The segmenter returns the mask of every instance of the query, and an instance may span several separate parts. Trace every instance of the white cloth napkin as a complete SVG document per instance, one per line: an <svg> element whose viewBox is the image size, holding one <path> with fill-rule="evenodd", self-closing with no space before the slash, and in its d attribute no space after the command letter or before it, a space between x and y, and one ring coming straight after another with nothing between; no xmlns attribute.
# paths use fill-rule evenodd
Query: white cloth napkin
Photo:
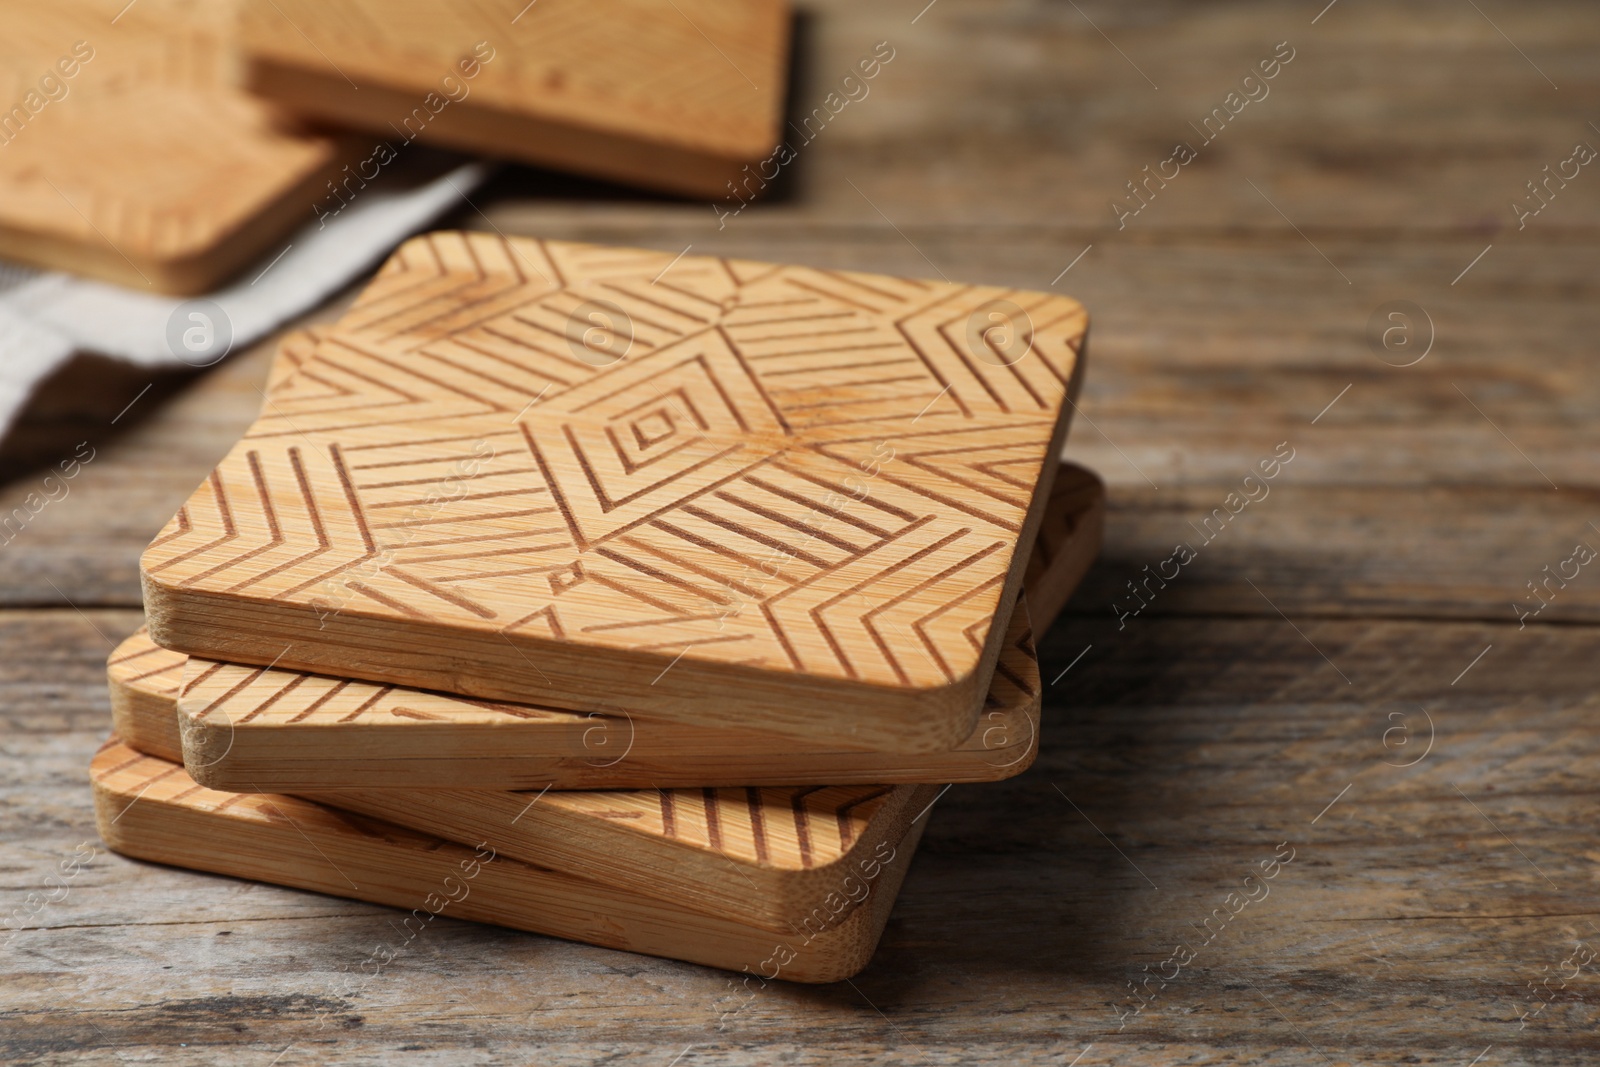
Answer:
<svg viewBox="0 0 1600 1067"><path fill-rule="evenodd" d="M402 191L368 190L324 226L312 223L291 237L278 257L246 271L234 284L203 297L183 298L157 295L59 273L43 273L0 262L0 437L4 436L38 384L77 351L96 352L148 367L204 366L250 344L321 301L381 260L401 241L459 203L491 173L491 165L471 162L418 187Z"/></svg>

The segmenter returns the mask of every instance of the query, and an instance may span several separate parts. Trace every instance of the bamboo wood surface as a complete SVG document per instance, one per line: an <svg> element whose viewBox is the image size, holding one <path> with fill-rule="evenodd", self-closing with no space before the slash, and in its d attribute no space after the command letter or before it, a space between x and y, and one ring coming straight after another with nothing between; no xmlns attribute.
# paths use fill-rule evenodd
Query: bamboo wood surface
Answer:
<svg viewBox="0 0 1600 1067"><path fill-rule="evenodd" d="M1096 311L1094 360L1069 454L1108 480L1107 548L1041 649L1045 738L1036 766L1014 780L944 795L873 964L848 986L741 990L716 972L440 919L379 977L352 994L341 976L395 936L393 911L97 856L61 897L59 863L96 840L81 771L105 731L104 657L140 624L137 553L256 415L266 348L191 379L162 378L114 427L110 422L152 379L92 363L63 378L5 446L7 512L85 438L99 455L5 550L2 674L5 902L22 928L1 959L7 1055L28 1062L270 1062L554 1064L931 1063L1378 1065L1585 1067L1593 1060L1596 976L1575 941L1594 945L1595 648L1600 592L1588 566L1521 629L1511 605L1596 522L1594 337L1600 332L1599 209L1588 167L1521 231L1507 203L1588 135L1600 12L1585 2L1337 4L1255 2L971 5L893 5L821 4L806 31L798 111L807 112L876 40L891 39L898 57L789 167L790 191L718 226L705 206L588 199L544 179L507 177L473 200L502 231L907 274L930 270L1038 289L1094 245L1059 282ZM1184 174L1120 232L1107 202L1285 38L1299 55ZM1298 457L1122 631L1110 605L1284 439ZM1413 298L1434 317L1439 344L1413 368L1384 366L1364 338L1377 305ZM1150 1002L1180 938L1194 950L1244 876L1288 840L1296 858Z"/></svg>
<svg viewBox="0 0 1600 1067"><path fill-rule="evenodd" d="M383 784L410 781L413 788L370 791L339 789L314 795L318 801L469 844L487 840L499 853L516 858L787 933L819 908L835 918L864 900L856 869L877 843L898 840L934 794L908 785L786 789L732 788L651 789L634 792L489 791L487 774L470 790L422 790L406 763L395 764ZM182 759L177 702L184 657L154 645L142 631L121 644L107 661L114 731L127 746L173 763ZM1072 515L1056 507L1047 512L1024 593L1039 593L1038 625L1047 626L1093 554L1071 540L1097 532L1082 511ZM1037 750L1037 712L1032 702L1026 707L1002 705L987 712L972 745L986 758L987 777L1008 777L1025 769ZM713 785L720 776L736 782L744 769L774 777L773 757L747 754L728 771L715 759L699 765L681 756L664 761L663 771L691 763L685 777ZM1081 505L1099 506L1098 484L1091 477L1058 479L1057 488L1079 482ZM1030 635L1019 612L1020 649L1031 653ZM815 781L832 781L825 759L818 756ZM246 782L240 791L278 791ZM273 761L262 761L263 775L273 772ZM1033 669L1032 691L1036 702L1038 679ZM945 769L933 760L927 774Z"/></svg>
<svg viewBox="0 0 1600 1067"><path fill-rule="evenodd" d="M312 220L311 204L346 156L339 138L300 129L271 106L233 86L231 66L234 6L165 0L133 6L111 0L62 0L49 4L10 2L0 8L8 39L0 54L0 106L10 109L0 114L0 258L96 276L138 290L177 293L206 292L265 253L291 229Z"/></svg>
<svg viewBox="0 0 1600 1067"><path fill-rule="evenodd" d="M499 853L528 863L602 881L636 893L781 932L791 932L799 920L824 904L839 915L861 902L839 886L882 840L897 840L934 794L915 785L852 786L685 788L569 792L537 790L340 789L304 794L306 799L467 844L489 841ZM146 682L159 681L159 676L127 685L112 683L113 728L118 739L134 750L176 764L181 762L172 698L161 699ZM136 658L112 666L112 673L139 665Z"/></svg>
<svg viewBox="0 0 1600 1067"><path fill-rule="evenodd" d="M446 694L194 659L159 648L143 633L125 641L111 657L113 678L142 691L112 698L131 711L143 708L149 695L161 697L161 712L150 720L171 743L157 750L139 742L151 729L121 720L117 732L137 748L187 763L196 780L217 789L302 792L344 788L597 789L998 780L1024 771L1036 752L1040 682L1031 633L1055 618L1099 551L1104 491L1094 474L1066 463L1058 472L985 704L972 734L947 752L903 754L788 741L775 752L771 736L637 720L625 709L603 714L473 700Z"/></svg>
<svg viewBox="0 0 1600 1067"><path fill-rule="evenodd" d="M247 88L309 118L370 131L377 142L367 175L359 166L339 194L354 196L391 156L416 140L686 195L722 197L770 154L779 140L789 50L790 10L781 0L689 0L665 6L631 0L542 0L538 5L501 0L469 5L369 0L244 0L241 31Z"/></svg>
<svg viewBox="0 0 1600 1067"><path fill-rule="evenodd" d="M452 916L742 972L768 966L767 977L797 982L838 982L858 972L870 960L925 823L903 826L903 836L879 838L855 871L840 875L865 891L859 905L834 917L826 911L800 913L794 926L778 934L731 919L498 855L489 841L469 847L293 797L213 791L192 782L180 765L139 753L112 738L95 757L90 772L101 839L126 856L297 887L410 910L401 947L447 909Z"/></svg>
<svg viewBox="0 0 1600 1067"><path fill-rule="evenodd" d="M1081 304L1049 294L595 246L444 232L413 239L395 253L239 443L151 543L142 560L148 625L157 644L197 656L504 700L783 735L844 748L924 752L953 748L975 729L1069 424L1087 320Z"/></svg>

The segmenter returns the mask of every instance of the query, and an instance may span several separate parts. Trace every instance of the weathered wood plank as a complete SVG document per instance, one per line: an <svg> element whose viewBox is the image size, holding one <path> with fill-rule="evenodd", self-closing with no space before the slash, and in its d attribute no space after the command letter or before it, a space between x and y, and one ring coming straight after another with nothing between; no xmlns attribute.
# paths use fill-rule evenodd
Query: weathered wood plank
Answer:
<svg viewBox="0 0 1600 1067"><path fill-rule="evenodd" d="M299 1052L367 1064L411 1043L440 1060L467 1054L498 1064L536 1043L558 1064L609 1051L669 1060L686 1046L713 1063L789 1053L804 1062L852 1048L876 1063L917 1054L926 1062L995 1062L1048 1055L1066 1062L1093 1043L1084 1063L1161 1063L1187 1051L1211 1063L1228 1047L1258 1062L1352 1062L1466 1063L1491 1043L1500 1063L1579 1063L1588 1047L1592 1002L1563 998L1535 1015L1527 983L1543 981L1592 932L1593 769L1600 756L1590 628L1321 620L1301 628L1353 680L1350 686L1282 620L1156 620L1104 645L1098 625L1081 619L1056 628L1043 649L1053 677L1091 640L1096 647L1071 668L1071 701L1048 709L1040 763L1008 784L953 789L939 804L878 958L854 987L758 989L748 1008L723 973L442 921L371 982L349 987L375 943L394 942L393 912L97 855L8 947L7 1055L50 1062L76 1041L99 1046L108 1060L187 1042L175 1055ZM64 676L71 730L10 735L5 795L45 817L0 844L8 907L17 907L80 842L94 843L81 765L98 742L94 660L42 654L89 631L71 611L0 614L10 646L42 653L13 659L8 688ZM1139 1014L1128 984L1160 969L1181 940L1197 955ZM1236 916L1227 899L1284 841L1295 854ZM1420 760L1427 729L1418 702L1432 711L1435 744ZM1590 964L1562 995L1589 996ZM101 628L132 621L128 613L90 613ZM1451 686L1479 649L1495 648Z"/></svg>
<svg viewBox="0 0 1600 1067"><path fill-rule="evenodd" d="M1592 180L1586 166L1520 234L1510 204L1518 195L1535 204L1525 184L1567 159L1576 141L1600 144L1573 101L1594 96L1599 76L1590 58L1600 14L1575 0L1511 8L1429 3L1384 6L1340 4L1312 25L1322 6L1251 2L1197 5L1172 0L1130 8L1099 0L1081 5L946 3L918 15L923 6L826 4L804 31L809 41L789 115L796 159L785 168L792 200L765 212L758 203L726 223L730 232L769 214L825 215L861 226L883 226L874 204L901 226L936 222L969 227L1088 226L1112 239L1150 230L1203 227L1274 232L1299 241L1273 203L1313 237L1354 227L1382 231L1453 230L1518 237L1600 222L1600 200L1581 189ZM1119 233L1111 202L1166 159L1181 139L1198 153L1165 187L1151 183L1147 207ZM1262 94L1242 108L1207 145L1197 127L1233 92ZM872 81L846 87L841 80L883 40L895 54ZM1295 57L1261 88L1240 85L1285 40ZM533 200L516 209L533 217L556 213ZM612 208L579 204L577 218L605 216ZM712 209L698 203L680 213L716 219ZM818 132L817 107L838 110Z"/></svg>
<svg viewBox="0 0 1600 1067"><path fill-rule="evenodd" d="M1600 610L1600 572L1589 555L1600 549L1600 499L1594 489L1456 487L1366 488L1293 484L1299 473L1293 464L1264 492L1256 482L1249 489L1261 498L1248 504L1218 488L1123 489L1112 497L1104 552L1069 606L1069 612L1104 616L1109 622L1134 612L1127 625L1156 614L1273 614L1273 605L1296 618L1309 615L1476 618L1525 624L1595 620ZM1179 545L1194 553L1189 563Z"/></svg>

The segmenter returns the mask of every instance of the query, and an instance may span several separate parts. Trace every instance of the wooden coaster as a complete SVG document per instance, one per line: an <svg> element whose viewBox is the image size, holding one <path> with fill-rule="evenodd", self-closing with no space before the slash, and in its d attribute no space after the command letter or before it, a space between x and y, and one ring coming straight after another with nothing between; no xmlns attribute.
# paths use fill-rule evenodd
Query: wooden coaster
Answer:
<svg viewBox="0 0 1600 1067"><path fill-rule="evenodd" d="M1032 564L978 725L959 747L935 753L870 752L796 741L776 746L764 735L638 719L625 709L585 714L530 705L497 703L420 690L196 659L189 660L177 718L191 774L212 788L301 792L343 788L629 788L719 785L991 781L1022 773L1034 757L1041 686L1033 642L1033 623L1047 627L1097 554L1103 520L1103 489L1094 474L1066 463L1058 475L1045 521L1050 543L1036 542L1052 565ZM158 650L159 658L182 663L182 654ZM175 717L168 711L162 720L170 731ZM148 671L158 660L140 659Z"/></svg>
<svg viewBox="0 0 1600 1067"><path fill-rule="evenodd" d="M317 793L317 800L459 841L490 840L503 855L597 879L646 896L663 896L783 932L809 913L840 916L860 899L858 868L872 860L868 843L895 840L932 799L934 789L867 785L827 788L703 788L587 793L419 790L427 777L414 771L438 746L425 743L383 781L390 786L401 773L411 789L345 790ZM142 631L121 644L107 664L115 729L131 748L176 762L181 748L176 705L186 657L158 647ZM1098 547L1103 491L1090 473L1064 464L1027 571L1026 592L1047 628ZM1038 677L1025 634L1006 653L1028 653L1015 669L997 671L989 709L962 768L966 779L1004 777L1028 767L1036 750ZM731 764L758 774L781 774L765 744L713 761L685 746L698 735L707 745L727 747L728 732L666 726L642 736L644 750L665 739L667 752L689 753L642 772L647 776L696 775L696 768ZM608 732L616 743L623 723L568 712L535 719L543 733L590 733L586 758L561 761L574 770L554 775L558 786L577 784L615 785L601 756ZM269 395L281 396L317 338L302 332L285 337L269 377ZM1008 673L1031 686L1032 701L1007 703L996 698ZM403 700L396 700L388 718L369 708L372 721L405 725ZM901 761L904 773L936 771L936 756ZM295 687L277 703L294 700L301 685L326 681L274 671ZM806 758L792 773L824 773L825 753ZM235 736L235 751L251 747L257 735L246 725ZM262 776L283 774L277 762L261 759ZM457 777L483 787L482 772ZM260 783L243 780L233 788L259 790ZM461 701L451 701L469 715L480 709ZM409 703L441 697L414 692ZM372 764L360 759L351 764L358 773ZM283 708L259 710L255 722ZM314 743L306 754L328 748ZM862 753L840 755L860 762ZM237 775L250 778L249 763Z"/></svg>
<svg viewBox="0 0 1600 1067"><path fill-rule="evenodd" d="M530 863L595 878L642 895L689 900L689 907L712 910L781 932L815 908L884 841L898 840L936 795L938 786L903 785L688 788L592 791L444 790L440 789L322 790L306 798L463 842L491 841L499 852ZM176 764L179 745L173 703L172 654L147 643L141 650L137 636L120 646L108 665L115 734L132 749ZM839 912L856 902L832 903Z"/></svg>
<svg viewBox="0 0 1600 1067"><path fill-rule="evenodd" d="M280 337L269 368L263 399L263 410L270 411L272 403L290 400L302 386L293 380L301 368L313 355L317 346L329 330L325 325L313 325L288 331Z"/></svg>
<svg viewBox="0 0 1600 1067"><path fill-rule="evenodd" d="M789 744L776 749L763 736L634 720L625 713L606 715L468 700L443 694L196 660L184 712L178 702L188 657L156 646L143 629L122 643L108 663L114 706L127 709L116 721L117 734L142 750L178 761L186 744L192 773L213 788L311 792L344 787L379 788L577 789L937 781L991 781L1022 773L1035 756L1040 684L1030 624L1048 627L1098 552L1103 522L1103 488L1094 474L1063 463L1028 572L1025 599L1013 615L1013 628L977 729L961 746L946 752L910 754L839 751Z"/></svg>
<svg viewBox="0 0 1600 1067"><path fill-rule="evenodd" d="M371 169L414 140L695 196L725 197L736 184L747 198L773 176L759 173L780 140L791 16L782 0L677 0L669 5L629 0L503 0L472 4L442 4L408 0L245 0L241 34L247 87L305 116L371 131L377 137Z"/></svg>
<svg viewBox="0 0 1600 1067"><path fill-rule="evenodd" d="M109 847L131 857L311 890L411 910L399 938L408 940L440 914L791 981L832 983L862 970L874 950L927 820L916 820L903 838L874 848L872 862L853 874L856 895L866 894L865 904L834 916L827 912L797 916L793 931L780 933L692 909L686 903L645 896L498 854L489 840L469 847L297 798L265 794L223 793L194 784L179 765L141 754L113 739L95 756L90 769L99 832Z"/></svg>
<svg viewBox="0 0 1600 1067"><path fill-rule="evenodd" d="M952 752L908 756L806 749L792 743L775 751L764 738L669 724L636 723L626 715L586 715L527 706L494 708L440 694L349 683L329 701L322 697L339 682L298 673L197 663L185 733L193 751L190 770L205 784L220 789L314 792L336 788L418 788L575 789L775 785L998 780L1028 768L1036 751L1039 680L1027 627L1048 628L1098 551L1103 523L1103 486L1091 472L1063 463L1025 577L1026 602L1013 614L1013 626L977 732ZM187 657L158 647L141 630L115 650L108 666L116 732L137 749L176 761L182 758L176 707ZM317 329L292 332L283 339L269 376L268 397L283 398L322 334Z"/></svg>
<svg viewBox="0 0 1600 1067"><path fill-rule="evenodd" d="M346 156L340 141L291 127L267 104L233 86L228 68L232 34L230 5L166 3L61 2L8 6L0 80L9 96L0 102L0 258L90 275L142 290L182 294L208 291L279 243L292 227L312 219L311 207Z"/></svg>
<svg viewBox="0 0 1600 1067"><path fill-rule="evenodd" d="M407 242L295 377L308 391L274 403L147 550L142 563L151 634L162 646L227 662L260 664L580 711L624 707L636 718L777 734L843 748L931 752L956 746L974 730L1011 612L1064 438L1087 317L1078 303L1052 295L552 242L447 232Z"/></svg>

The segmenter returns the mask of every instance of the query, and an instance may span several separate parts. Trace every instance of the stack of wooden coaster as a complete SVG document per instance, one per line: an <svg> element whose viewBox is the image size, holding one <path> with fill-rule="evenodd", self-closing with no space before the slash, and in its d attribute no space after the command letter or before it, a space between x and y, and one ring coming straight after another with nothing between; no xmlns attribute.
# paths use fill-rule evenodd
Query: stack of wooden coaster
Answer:
<svg viewBox="0 0 1600 1067"><path fill-rule="evenodd" d="M941 785L1002 779L1026 769L1037 750L1041 686L1031 638L1062 606L1098 549L1103 492L1093 475L1058 462L1081 366L1086 313L1056 295L478 234L436 233L402 246L337 325L285 342L261 416L142 557L148 629L119 647L109 664L117 733L92 768L101 835L128 855L400 906L424 923L441 913L795 981L834 981L857 972L871 955Z"/></svg>
<svg viewBox="0 0 1600 1067"><path fill-rule="evenodd" d="M209 291L274 250L299 226L324 226L390 172L415 144L437 146L741 206L767 186L788 156L779 156L792 20L787 0L541 0L482 0L468 5L425 0L218 0L203 4L158 0L55 0L51 5L0 0L6 43L0 50L0 81L12 95L0 100L0 258L90 275L142 290L186 295ZM876 74L881 59L868 56L861 69Z"/></svg>

